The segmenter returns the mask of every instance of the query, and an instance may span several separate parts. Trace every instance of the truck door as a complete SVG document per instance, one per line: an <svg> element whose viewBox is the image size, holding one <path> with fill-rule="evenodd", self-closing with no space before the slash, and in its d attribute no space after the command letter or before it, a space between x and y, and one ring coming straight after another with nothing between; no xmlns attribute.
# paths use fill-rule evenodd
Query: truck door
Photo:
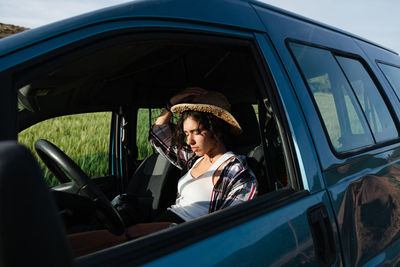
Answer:
<svg viewBox="0 0 400 267"><path fill-rule="evenodd" d="M321 183L331 204L341 243L341 250L344 264L350 266L386 264L391 265L398 265L398 237L399 227L397 221L399 214L397 199L399 194L398 185L399 151L398 142L399 136L396 116L397 108L393 105L398 105L395 95L380 83L370 61L377 54L390 54L348 34L300 17L286 15L266 9L257 8L267 29L270 38L289 76L306 119L318 157L323 178ZM368 47L369 56L359 48L363 45Z"/></svg>

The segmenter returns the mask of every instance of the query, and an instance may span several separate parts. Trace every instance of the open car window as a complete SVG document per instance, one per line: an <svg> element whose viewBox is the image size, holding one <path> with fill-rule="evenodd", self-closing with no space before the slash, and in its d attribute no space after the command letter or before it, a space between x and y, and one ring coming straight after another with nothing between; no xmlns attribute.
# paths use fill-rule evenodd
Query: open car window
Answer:
<svg viewBox="0 0 400 267"><path fill-rule="evenodd" d="M138 35L106 38L103 42L86 40L82 45L86 49L75 49L81 44L75 44L73 48L64 47L57 58L50 57L43 64L28 68L17 75L19 79L15 84L19 99L27 112L33 112L39 117L56 117L66 111L84 114L57 118L38 123L19 133L19 141L32 148L38 138L48 139L75 161L89 177L110 175L104 179L94 179L110 201L122 193L129 193L135 196L141 210L145 210L146 216L141 222L150 222L174 203L177 196L177 182L184 173L171 164L151 147L148 141L149 130L169 99L185 88L195 86L224 93L231 105L231 112L243 129L243 133L233 139L230 149L236 154L245 156L249 167L256 176L258 183L258 194L256 198L231 207L226 213L212 213L199 218L198 224L209 225L202 230L207 237L209 229L227 229L240 223L236 218L243 222L269 211L265 206L275 209L280 207L282 201L298 198L295 193L301 191L294 159L294 153L287 124L282 116L283 112L274 101L274 87L265 81L265 64L254 56L258 53L253 43L247 39L234 39L212 36L206 38L189 34L165 34L152 38ZM75 205L75 190L62 188L71 200L68 204L62 202L61 207L74 203L74 210L78 210L74 219L65 217L67 233L75 233L81 230L80 214L85 214L85 223L98 228L99 218L91 218L93 212L89 212L91 205ZM110 113L92 113L110 109ZM226 218L232 218L231 223L226 224ZM86 117L78 127L81 116ZM55 178L46 178L53 184ZM56 196L61 187L54 189ZM97 150L90 150L94 147L102 147ZM49 133L58 135L53 138Z"/></svg>

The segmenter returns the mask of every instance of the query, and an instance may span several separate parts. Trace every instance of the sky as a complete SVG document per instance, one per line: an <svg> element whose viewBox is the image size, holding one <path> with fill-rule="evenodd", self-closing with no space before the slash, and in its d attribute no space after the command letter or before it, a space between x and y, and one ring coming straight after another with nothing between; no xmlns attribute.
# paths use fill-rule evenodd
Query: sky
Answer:
<svg viewBox="0 0 400 267"><path fill-rule="evenodd" d="M365 38L400 53L400 21L399 16L400 4L400 0L262 0L273 5L349 32ZM37 27L66 18L105 7L127 2L130 0L0 0L0 23L6 23L31 28Z"/></svg>

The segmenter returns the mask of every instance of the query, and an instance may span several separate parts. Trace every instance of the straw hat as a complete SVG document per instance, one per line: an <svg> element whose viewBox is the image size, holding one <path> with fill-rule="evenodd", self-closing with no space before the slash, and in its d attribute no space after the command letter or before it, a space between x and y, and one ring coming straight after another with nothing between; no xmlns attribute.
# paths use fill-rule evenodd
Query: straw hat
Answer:
<svg viewBox="0 0 400 267"><path fill-rule="evenodd" d="M202 112L210 113L219 118L223 120L232 126L232 133L237 135L242 132L242 128L237 121L230 112L230 105L226 97L222 94L218 92L214 91L209 91L205 94L200 95L192 97L191 103L183 103L177 104L171 107L171 112L180 114L185 111L190 110Z"/></svg>

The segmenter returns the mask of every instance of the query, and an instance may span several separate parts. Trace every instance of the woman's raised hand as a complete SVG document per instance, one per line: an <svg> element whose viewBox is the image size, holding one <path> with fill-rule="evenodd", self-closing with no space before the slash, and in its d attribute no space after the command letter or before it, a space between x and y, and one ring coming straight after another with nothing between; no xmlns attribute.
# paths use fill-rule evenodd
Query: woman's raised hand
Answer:
<svg viewBox="0 0 400 267"><path fill-rule="evenodd" d="M207 93L207 90L204 89L199 87L189 87L174 96L170 98L170 105L175 105L181 103L185 101L190 101L194 96L201 95ZM169 109L164 109L163 111L157 119L154 124L152 129L154 130L161 126L162 125L168 124L172 115L171 111L167 110Z"/></svg>
<svg viewBox="0 0 400 267"><path fill-rule="evenodd" d="M181 103L185 101L190 101L191 98L195 96L200 95L207 93L207 90L204 89L199 87L190 87L188 88L187 88L182 91L174 96L170 98L170 104L173 105Z"/></svg>

